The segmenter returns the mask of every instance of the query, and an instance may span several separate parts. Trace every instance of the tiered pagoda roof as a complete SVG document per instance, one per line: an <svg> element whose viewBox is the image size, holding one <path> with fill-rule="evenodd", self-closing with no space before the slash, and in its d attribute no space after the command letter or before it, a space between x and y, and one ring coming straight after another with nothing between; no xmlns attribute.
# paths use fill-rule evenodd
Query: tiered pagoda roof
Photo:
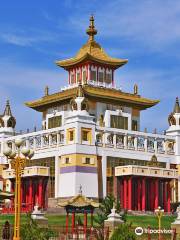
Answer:
<svg viewBox="0 0 180 240"><path fill-rule="evenodd" d="M128 59L121 59L113 58L107 55L100 45L94 40L94 36L98 33L94 26L94 19L91 15L90 21L90 25L87 31L89 38L86 44L82 47L74 58L66 59L68 60L56 61L57 65L62 67L67 70L74 66L78 65L82 62L88 62L90 59L92 63L96 63L101 64L105 66L109 66L114 69L115 69L127 63ZM160 100L153 100L139 96L137 92L132 93L127 93L115 88L111 88L84 83L82 87L84 92L85 97L89 99L95 99L98 101L111 104L118 104L123 106L127 106L134 107L140 110L144 110L157 104ZM42 112L50 107L55 107L62 103L67 103L76 96L78 85L74 86L68 87L65 90L49 95L49 92L41 98L34 101L26 102L26 105L31 108Z"/></svg>
<svg viewBox="0 0 180 240"><path fill-rule="evenodd" d="M95 17L91 16L90 21L90 25L88 29L87 28L87 33L89 36L89 38L86 44L84 44L75 57L69 59L58 61L55 63L59 66L64 68L65 69L71 68L71 67L86 61L91 60L91 61L105 65L107 65L111 66L115 69L127 63L128 61L127 59L123 59L113 58L109 56L108 55L100 45L94 39L94 35L98 34L97 33L97 31L94 26L94 18Z"/></svg>

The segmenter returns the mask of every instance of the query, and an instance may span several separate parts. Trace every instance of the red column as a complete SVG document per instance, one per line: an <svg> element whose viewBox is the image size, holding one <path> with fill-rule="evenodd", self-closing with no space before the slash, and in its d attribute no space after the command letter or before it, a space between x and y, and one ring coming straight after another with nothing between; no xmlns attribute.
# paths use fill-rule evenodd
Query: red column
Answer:
<svg viewBox="0 0 180 240"><path fill-rule="evenodd" d="M72 216L72 233L74 233L75 223L75 213L73 211Z"/></svg>
<svg viewBox="0 0 180 240"><path fill-rule="evenodd" d="M171 212L171 207L170 203L171 199L171 193L170 182L168 182L167 185L167 212Z"/></svg>
<svg viewBox="0 0 180 240"><path fill-rule="evenodd" d="M138 190L137 194L138 198L138 211L141 211L141 179L138 179Z"/></svg>
<svg viewBox="0 0 180 240"><path fill-rule="evenodd" d="M23 189L24 187L23 192L23 199L24 207L27 211L26 206L27 208L26 203L27 192L26 187L26 182L24 179L24 184Z"/></svg>
<svg viewBox="0 0 180 240"><path fill-rule="evenodd" d="M34 183L35 193L35 204L38 204L39 203L38 194L38 189L39 191L38 186L38 184L39 182L37 178L36 178Z"/></svg>
<svg viewBox="0 0 180 240"><path fill-rule="evenodd" d="M29 181L26 181L26 207L29 207L29 200L28 202L29 198Z"/></svg>
<svg viewBox="0 0 180 240"><path fill-rule="evenodd" d="M124 209L127 209L127 181L124 177Z"/></svg>
<svg viewBox="0 0 180 240"><path fill-rule="evenodd" d="M164 210L166 213L167 209L167 191L166 182L163 182L163 204Z"/></svg>
<svg viewBox="0 0 180 240"><path fill-rule="evenodd" d="M150 193L149 191L150 199L150 207L151 211L154 211L154 191L155 191L154 187L154 183L153 179L150 179Z"/></svg>
<svg viewBox="0 0 180 240"><path fill-rule="evenodd" d="M154 200L155 209L157 209L159 204L159 190L158 192L159 188L158 190L159 183L159 180L157 179L155 179L155 202Z"/></svg>
<svg viewBox="0 0 180 240"><path fill-rule="evenodd" d="M38 190L38 201L39 207L43 208L42 207L42 179L39 179Z"/></svg>
<svg viewBox="0 0 180 240"><path fill-rule="evenodd" d="M121 177L120 182L120 203L122 208L124 208L124 192L123 189L124 191L123 186L123 180Z"/></svg>
<svg viewBox="0 0 180 240"><path fill-rule="evenodd" d="M132 178L131 176L128 180L128 210L132 210Z"/></svg>
<svg viewBox="0 0 180 240"><path fill-rule="evenodd" d="M142 211L145 211L146 209L146 180L143 176L142 183Z"/></svg>
<svg viewBox="0 0 180 240"><path fill-rule="evenodd" d="M45 200L44 204L46 209L48 208L48 194L47 189L48 183L48 179L46 178L44 182L44 200Z"/></svg>
<svg viewBox="0 0 180 240"><path fill-rule="evenodd" d="M32 209L32 205L33 201L32 196L32 180L30 177L29 184L29 202L28 200L30 207L31 211Z"/></svg>

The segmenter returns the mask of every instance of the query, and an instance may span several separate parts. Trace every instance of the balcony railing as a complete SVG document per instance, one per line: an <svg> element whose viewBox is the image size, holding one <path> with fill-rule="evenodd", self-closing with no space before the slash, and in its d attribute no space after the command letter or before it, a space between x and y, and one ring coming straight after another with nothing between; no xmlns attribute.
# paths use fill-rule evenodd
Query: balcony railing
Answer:
<svg viewBox="0 0 180 240"><path fill-rule="evenodd" d="M58 127L60 128L56 128L45 130L39 131L31 133L23 134L20 137L19 135L6 138L6 139L3 140L5 141L0 143L0 152L2 157L3 153L4 144L7 143L10 147L15 148L15 139L20 138L24 139L24 145L27 146L35 151L35 152L42 149L52 148L64 145L64 128L62 127Z"/></svg>
<svg viewBox="0 0 180 240"><path fill-rule="evenodd" d="M96 144L98 147L111 148L121 149L135 151L144 152L148 152L156 154L160 154L175 155L175 137L171 136L133 131L103 127L96 126ZM9 137L0 142L0 161L2 162L1 158L3 158L3 151L4 143L7 143L10 147L15 148L15 139L20 137L24 139L24 145L32 149L37 153L39 151L43 151L43 150L56 148L64 145L65 143L66 135L65 137L64 127L55 128L51 129L38 131L36 132L23 134L19 136L15 136Z"/></svg>
<svg viewBox="0 0 180 240"><path fill-rule="evenodd" d="M139 176L158 177L165 178L173 178L178 179L178 171L174 169L169 169L156 167L138 166L133 165L129 165L127 166L119 166L115 168L115 176L126 176L130 175Z"/></svg>
<svg viewBox="0 0 180 240"><path fill-rule="evenodd" d="M149 152L157 154L163 154L174 155L175 143L175 138L171 136L162 135L158 134L147 133L135 131L131 131L127 130L110 128L104 127L97 127L96 130L96 145L100 147L115 148L120 149L124 149L128 150L137 151Z"/></svg>
<svg viewBox="0 0 180 240"><path fill-rule="evenodd" d="M25 168L22 173L22 177L31 177L38 176L49 177L50 173L49 172L49 167L37 166L33 166L29 167L25 167ZM3 178L6 179L15 178L15 170L13 169L6 169L8 170L3 170L2 173Z"/></svg>

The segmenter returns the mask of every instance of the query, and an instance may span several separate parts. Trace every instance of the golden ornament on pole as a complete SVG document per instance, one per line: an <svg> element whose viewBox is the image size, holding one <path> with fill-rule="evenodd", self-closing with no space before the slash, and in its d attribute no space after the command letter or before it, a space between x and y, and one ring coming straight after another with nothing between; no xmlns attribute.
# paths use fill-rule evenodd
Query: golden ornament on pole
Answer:
<svg viewBox="0 0 180 240"><path fill-rule="evenodd" d="M24 140L22 139L16 139L14 145L15 143L14 149L8 146L8 143L5 147L3 152L5 156L9 159L10 159L11 167L13 170L14 168L15 176L15 212L14 229L14 233L13 240L20 240L20 222L21 202L21 177L23 173L24 167L25 169L26 160L32 158L34 154L34 151L31 149L27 147L22 147Z"/></svg>
<svg viewBox="0 0 180 240"><path fill-rule="evenodd" d="M161 219L164 213L164 209L161 209L160 205L156 210L155 208L155 214L157 215L158 219L159 233L159 238L157 239L161 240Z"/></svg>

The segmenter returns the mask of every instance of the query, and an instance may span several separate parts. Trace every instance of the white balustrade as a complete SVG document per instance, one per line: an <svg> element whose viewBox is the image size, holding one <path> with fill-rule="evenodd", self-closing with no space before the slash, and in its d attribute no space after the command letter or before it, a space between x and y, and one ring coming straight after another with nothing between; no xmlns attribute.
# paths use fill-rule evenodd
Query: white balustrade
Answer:
<svg viewBox="0 0 180 240"><path fill-rule="evenodd" d="M105 147L111 147L125 149L133 151L141 151L148 152L156 154L167 154L171 155L174 154L174 147L175 139L173 136L169 136L157 134L147 133L135 131L131 131L127 130L110 128L104 127L99 127L99 125L96 129L96 134L97 136L101 133L102 144L96 146Z"/></svg>
<svg viewBox="0 0 180 240"><path fill-rule="evenodd" d="M42 149L47 148L51 148L49 147L63 145L64 143L64 130L61 126L60 128L57 128L39 131L31 133L23 134L21 136L22 139L24 139L24 145L25 145L30 148L32 148L35 152ZM2 147L5 143L7 143L13 148L16 146L14 145L15 139L19 138L19 135L11 137L9 137L6 139L5 139L0 143ZM3 155L3 149L1 146L1 155Z"/></svg>

